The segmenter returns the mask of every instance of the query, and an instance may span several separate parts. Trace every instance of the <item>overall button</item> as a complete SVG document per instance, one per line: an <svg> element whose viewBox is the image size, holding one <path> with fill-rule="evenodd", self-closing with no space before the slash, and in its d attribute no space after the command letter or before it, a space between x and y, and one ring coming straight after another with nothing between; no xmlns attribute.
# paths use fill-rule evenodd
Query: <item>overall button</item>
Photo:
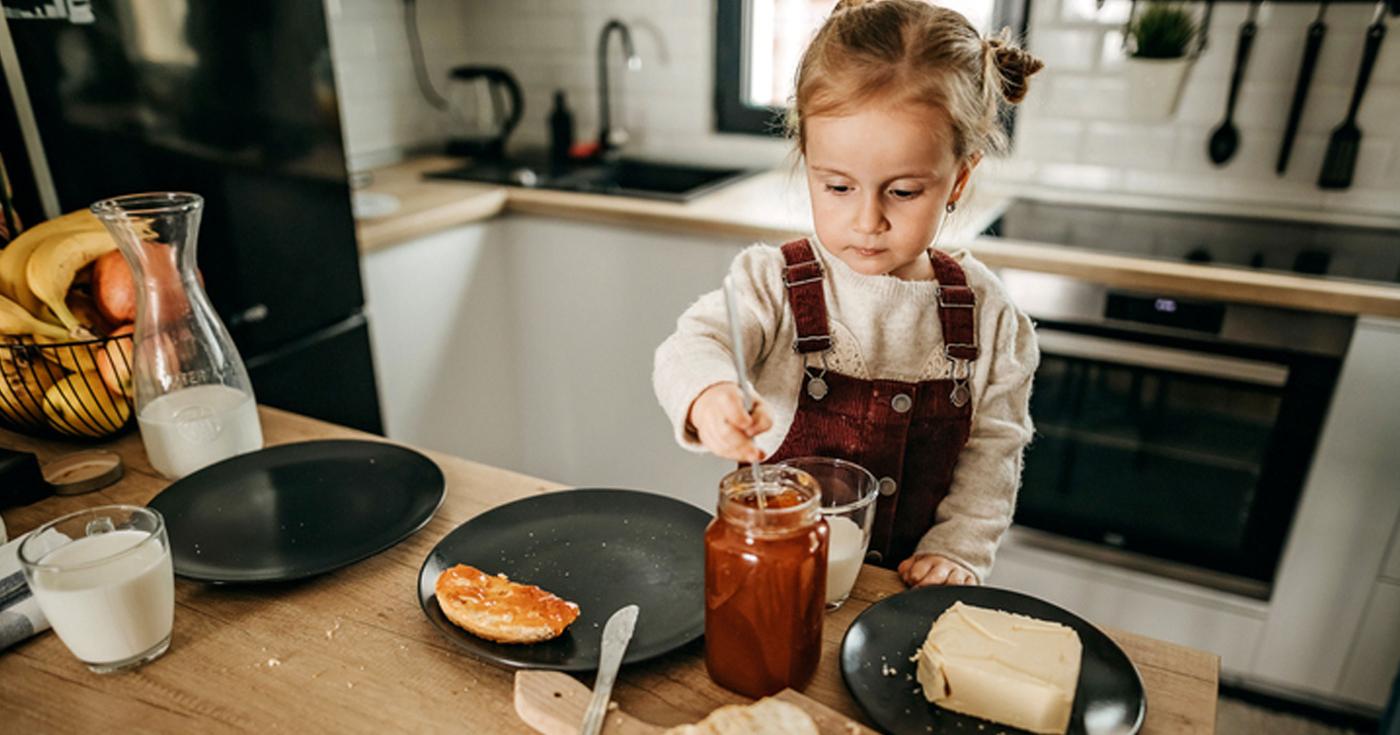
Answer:
<svg viewBox="0 0 1400 735"><path fill-rule="evenodd" d="M891 477L883 477L878 482L878 491L880 495L886 496L890 496L895 493L897 488L896 483Z"/></svg>
<svg viewBox="0 0 1400 735"><path fill-rule="evenodd" d="M882 553L873 549L867 553L864 560L869 563L878 563L882 561L883 557Z"/></svg>
<svg viewBox="0 0 1400 735"><path fill-rule="evenodd" d="M898 413L907 413L912 407L912 401L911 396L901 393L894 396L891 402L892 408Z"/></svg>

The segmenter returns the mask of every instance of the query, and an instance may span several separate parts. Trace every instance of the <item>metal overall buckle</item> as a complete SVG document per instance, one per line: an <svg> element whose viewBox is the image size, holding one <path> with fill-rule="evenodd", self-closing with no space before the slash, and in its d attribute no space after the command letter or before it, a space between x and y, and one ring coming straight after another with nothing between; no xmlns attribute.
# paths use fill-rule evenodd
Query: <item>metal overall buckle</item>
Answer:
<svg viewBox="0 0 1400 735"><path fill-rule="evenodd" d="M783 280L785 287L790 288L811 283L822 281L824 277L824 268L819 260L814 257L810 260L794 263L789 265L785 265L783 273ZM802 267L816 265L816 275L794 281L789 279L789 274Z"/></svg>
<svg viewBox="0 0 1400 735"><path fill-rule="evenodd" d="M820 372L813 374L814 369L810 362L810 353L804 354L804 372L807 378L806 383L806 389L808 394L813 400L820 401L829 394L829 387L824 377L828 369L826 351L818 353L821 361Z"/></svg>
<svg viewBox="0 0 1400 735"><path fill-rule="evenodd" d="M950 376L953 382L953 387L949 397L954 406L960 408L967 404L971 396L969 385L971 373L971 362L964 359L955 358L949 355L950 369Z"/></svg>

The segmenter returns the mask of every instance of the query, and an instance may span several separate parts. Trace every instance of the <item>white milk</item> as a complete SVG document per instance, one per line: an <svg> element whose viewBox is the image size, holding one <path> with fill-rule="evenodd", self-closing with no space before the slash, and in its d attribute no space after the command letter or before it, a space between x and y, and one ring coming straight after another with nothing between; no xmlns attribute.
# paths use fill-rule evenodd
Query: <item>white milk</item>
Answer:
<svg viewBox="0 0 1400 735"><path fill-rule="evenodd" d="M144 407L138 417L143 442L153 467L168 478L177 479L218 461L262 448L263 440L255 403L250 395L225 385L204 385L176 391L156 399Z"/></svg>
<svg viewBox="0 0 1400 735"><path fill-rule="evenodd" d="M833 603L847 597L852 589L862 566L865 549L865 539L861 527L848 518L841 516L830 516L826 518L829 528L829 551L827 575L826 602Z"/></svg>
<svg viewBox="0 0 1400 735"><path fill-rule="evenodd" d="M94 562L93 566L61 571L36 568L32 592L57 635L75 656L86 663L105 664L121 662L147 652L172 633L174 592L171 556L165 545L153 540L124 555L103 562L99 560L127 550L150 538L147 532L122 530L82 538L45 555L40 564L69 566Z"/></svg>

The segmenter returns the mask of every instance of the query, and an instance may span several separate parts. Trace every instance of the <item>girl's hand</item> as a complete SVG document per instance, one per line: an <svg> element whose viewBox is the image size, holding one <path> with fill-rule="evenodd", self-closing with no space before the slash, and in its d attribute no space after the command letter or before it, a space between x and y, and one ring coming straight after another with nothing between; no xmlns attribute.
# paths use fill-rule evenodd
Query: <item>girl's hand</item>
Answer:
<svg viewBox="0 0 1400 735"><path fill-rule="evenodd" d="M919 587L937 585L976 585L977 581L972 573L959 564L940 555L928 553L920 553L912 556L901 563L898 568L898 572L905 583L911 587Z"/></svg>
<svg viewBox="0 0 1400 735"><path fill-rule="evenodd" d="M737 384L732 382L722 382L705 389L693 402L687 422L695 431L704 447L717 456L740 462L761 462L767 457L754 444L751 438L772 428L772 421L762 401L756 402L751 413L744 412L742 395Z"/></svg>

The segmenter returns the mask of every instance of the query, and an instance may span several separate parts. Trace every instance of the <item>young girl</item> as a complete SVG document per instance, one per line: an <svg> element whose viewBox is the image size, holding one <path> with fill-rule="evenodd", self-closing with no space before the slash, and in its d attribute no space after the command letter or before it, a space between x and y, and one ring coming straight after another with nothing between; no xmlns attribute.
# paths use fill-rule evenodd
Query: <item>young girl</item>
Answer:
<svg viewBox="0 0 1400 735"><path fill-rule="evenodd" d="M1033 436L1027 401L1039 357L1031 322L1011 303L995 275L965 251L946 253L932 248L945 215L954 211L982 154L1005 146L999 122L1002 103L1019 103L1041 62L1002 38L983 38L960 13L914 0L842 0L812 41L799 66L790 130L804 159L815 224L814 236L776 248L758 244L739 255L731 269L751 378L762 400L747 414L735 379L723 292L707 293L680 317L677 330L655 353L654 388L682 446L742 462L771 461L810 455L836 456L863 465L879 479L879 496L868 561L894 566L909 585L976 584L986 575L1001 537L1012 519L1024 447Z"/></svg>

